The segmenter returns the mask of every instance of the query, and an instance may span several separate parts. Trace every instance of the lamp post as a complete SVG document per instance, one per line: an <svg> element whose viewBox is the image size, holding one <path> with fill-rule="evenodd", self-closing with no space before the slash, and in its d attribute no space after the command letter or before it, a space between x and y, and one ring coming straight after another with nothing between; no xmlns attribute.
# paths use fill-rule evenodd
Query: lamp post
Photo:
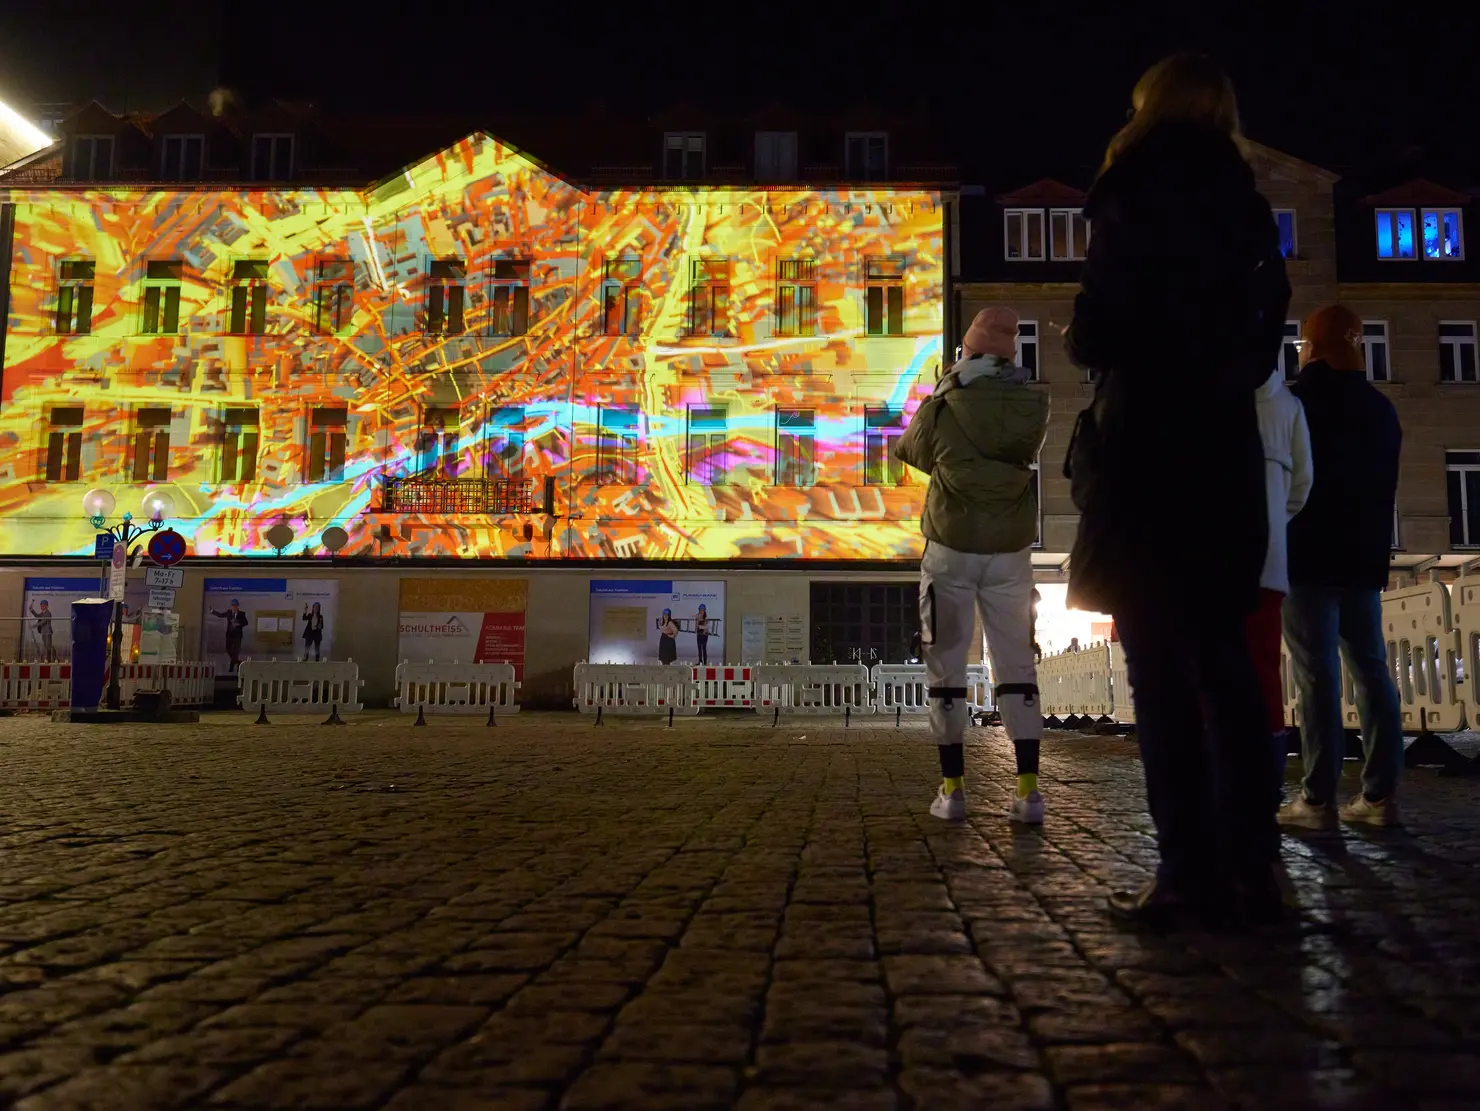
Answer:
<svg viewBox="0 0 1480 1111"><path fill-rule="evenodd" d="M145 521L142 525L135 522L132 513L126 511L118 524L108 526L107 519L116 505L113 495L106 490L94 489L84 495L82 501L83 511L89 522L97 531L109 533L123 547L126 577L129 545L139 537L160 530L173 509L173 499L163 490L146 490L142 505ZM108 710L121 709L121 693L120 680L122 657L123 617L124 602L116 598L109 678L106 696Z"/></svg>

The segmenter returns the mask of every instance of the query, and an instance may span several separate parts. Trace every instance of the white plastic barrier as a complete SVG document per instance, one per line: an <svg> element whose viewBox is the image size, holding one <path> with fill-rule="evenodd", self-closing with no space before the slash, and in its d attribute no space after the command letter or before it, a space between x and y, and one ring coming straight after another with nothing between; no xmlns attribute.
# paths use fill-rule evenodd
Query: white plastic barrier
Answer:
<svg viewBox="0 0 1480 1111"><path fill-rule="evenodd" d="M751 669L755 687L755 704L757 712L777 710L784 713L821 715L852 714L869 714L875 712L868 669L863 664L757 665Z"/></svg>
<svg viewBox="0 0 1480 1111"><path fill-rule="evenodd" d="M123 664L120 669L120 701L123 706L131 706L138 691L168 690L173 706L209 706L215 698L215 665L207 663L183 663L145 663Z"/></svg>
<svg viewBox="0 0 1480 1111"><path fill-rule="evenodd" d="M1440 583L1433 582L1383 593L1381 603L1382 621L1389 662L1397 687L1405 731L1418 731L1425 723L1431 731L1450 732L1463 728L1466 710L1456 685L1457 648L1448 589ZM1349 727L1355 727L1355 705L1349 715ZM1464 584L1463 590L1475 589Z"/></svg>
<svg viewBox="0 0 1480 1111"><path fill-rule="evenodd" d="M1452 672L1455 678L1457 692L1465 707L1465 718L1469 728L1480 729L1480 580L1464 576L1455 583L1452 592L1452 650L1454 657Z"/></svg>
<svg viewBox="0 0 1480 1111"><path fill-rule="evenodd" d="M665 715L671 710L678 714L696 714L699 709L695 696L695 685L689 668L658 664L598 664L582 663L576 665L574 674L575 708L584 713L603 711L614 714Z"/></svg>
<svg viewBox="0 0 1480 1111"><path fill-rule="evenodd" d="M967 671L968 706L973 713L988 711L994 708L991 682L987 663L968 664Z"/></svg>
<svg viewBox="0 0 1480 1111"><path fill-rule="evenodd" d="M17 710L48 710L68 707L70 703L71 664L63 663L0 663L0 709Z"/></svg>
<svg viewBox="0 0 1480 1111"><path fill-rule="evenodd" d="M1136 719L1123 646L1117 640L1109 644L1110 694L1110 708L1108 713L1115 721L1125 724L1134 724Z"/></svg>
<svg viewBox="0 0 1480 1111"><path fill-rule="evenodd" d="M897 714L923 715L929 712L929 691L924 664L876 664L870 675L873 685L873 701L876 711L881 714Z"/></svg>
<svg viewBox="0 0 1480 1111"><path fill-rule="evenodd" d="M691 677L695 687L694 697L698 708L728 708L753 709L755 692L751 666L702 665L691 668Z"/></svg>
<svg viewBox="0 0 1480 1111"><path fill-rule="evenodd" d="M1111 691L1112 675L1112 661L1109 644L1099 643L1081 649L1044 657L1036 665L1044 715L1108 716L1114 707Z"/></svg>
<svg viewBox="0 0 1480 1111"><path fill-rule="evenodd" d="M284 713L307 713L328 712L335 707L342 712L357 712L363 709L359 692L364 683L359 677L359 665L353 661L273 661L244 660L238 668L240 705L245 710Z"/></svg>
<svg viewBox="0 0 1480 1111"><path fill-rule="evenodd" d="M421 710L429 714L485 714L492 710L507 714L518 713L516 698L520 684L516 681L514 667L507 663L413 663L404 660L397 668L395 677L397 692L395 703L405 714Z"/></svg>

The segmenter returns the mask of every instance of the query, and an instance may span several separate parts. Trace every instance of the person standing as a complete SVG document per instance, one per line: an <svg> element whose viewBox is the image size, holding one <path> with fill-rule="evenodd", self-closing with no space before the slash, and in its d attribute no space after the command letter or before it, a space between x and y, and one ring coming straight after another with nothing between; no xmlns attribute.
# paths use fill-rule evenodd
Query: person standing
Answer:
<svg viewBox="0 0 1480 1111"><path fill-rule="evenodd" d="M1155 879L1141 890L1112 893L1109 907L1121 917L1161 927L1191 920L1274 917L1282 908L1275 873L1279 845L1268 753L1269 729L1244 627L1256 607L1268 536L1263 457L1254 396L1279 356L1290 292L1272 210L1258 191L1245 152L1233 86L1218 63L1200 54L1176 54L1151 66L1134 87L1130 119L1111 141L1084 211L1093 231L1066 341L1071 361L1092 372L1096 396L1077 422L1064 465L1080 520L1070 562L1069 605L1112 615L1125 654L1151 811L1161 856ZM1196 558L1167 559L1170 543Z"/></svg>
<svg viewBox="0 0 1480 1111"><path fill-rule="evenodd" d="M967 655L974 632L973 609L981 615L996 684L993 696L1015 752L1018 777L1008 816L1015 821L1039 825L1044 819L1044 801L1037 784L1042 726L1032 638L1033 576L1030 551L1038 530L1038 505L1032 470L1047 431L1049 396L1028 386L1029 371L1014 362L1018 316L1008 308L986 308L977 313L963 340L964 357L954 365L915 414L893 452L899 460L931 476L920 526L927 543L921 562L921 647L927 675L931 731L938 747L943 779L930 813L945 820L965 818L964 736L969 714L966 680Z"/></svg>
<svg viewBox="0 0 1480 1111"><path fill-rule="evenodd" d="M321 603L313 602L311 608L306 606L303 614L304 628L303 635L304 647L304 659L307 660L311 650L313 661L321 661L321 649L324 626Z"/></svg>
<svg viewBox="0 0 1480 1111"><path fill-rule="evenodd" d="M709 633L709 620L705 604L700 604L695 619L695 626L697 661L700 665L707 665L707 644Z"/></svg>
<svg viewBox="0 0 1480 1111"><path fill-rule="evenodd" d="M1283 626L1299 698L1304 776L1300 794L1279 811L1281 823L1315 827L1335 826L1337 819L1380 826L1399 824L1397 792L1404 756L1401 710L1386 651L1379 597L1388 580L1402 432L1393 404L1365 378L1361 318L1343 306L1330 304L1304 321L1301 352L1302 372L1291 390L1305 406L1316 478L1306 506L1291 523L1289 535L1290 590L1283 607ZM1365 752L1360 793L1335 810L1345 742L1341 705L1343 655L1352 675Z"/></svg>
<svg viewBox="0 0 1480 1111"><path fill-rule="evenodd" d="M239 667L244 631L248 624L247 616L241 609L238 599L233 598L226 611L211 611L213 616L224 618L226 622L225 637L226 650L229 662L229 672L236 672Z"/></svg>
<svg viewBox="0 0 1480 1111"><path fill-rule="evenodd" d="M53 619L49 606L48 600L43 599L39 601L39 611L36 606L30 607L30 612L35 620L35 630L46 662L55 662L56 658L54 644Z"/></svg>
<svg viewBox="0 0 1480 1111"><path fill-rule="evenodd" d="M658 628L660 635L658 646L658 656L661 664L671 664L677 661L677 637L679 633L679 627L672 617L671 609L665 607L658 622Z"/></svg>

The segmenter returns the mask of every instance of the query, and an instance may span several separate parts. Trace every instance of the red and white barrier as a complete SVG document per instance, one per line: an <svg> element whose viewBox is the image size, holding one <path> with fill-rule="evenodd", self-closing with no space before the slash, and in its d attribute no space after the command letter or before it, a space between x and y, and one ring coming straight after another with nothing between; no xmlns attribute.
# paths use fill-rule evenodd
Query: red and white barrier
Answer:
<svg viewBox="0 0 1480 1111"><path fill-rule="evenodd" d="M47 710L65 708L70 705L71 665L64 663L0 663L0 709L17 710Z"/></svg>
<svg viewBox="0 0 1480 1111"><path fill-rule="evenodd" d="M121 706L131 706L138 690L168 690L173 706L209 706L215 699L215 664L196 662L169 663L125 664L120 669ZM108 678L105 674L105 693Z"/></svg>
<svg viewBox="0 0 1480 1111"><path fill-rule="evenodd" d="M719 666L702 665L691 668L692 680L695 685L695 699L698 707L753 709L755 696L752 668L748 666Z"/></svg>

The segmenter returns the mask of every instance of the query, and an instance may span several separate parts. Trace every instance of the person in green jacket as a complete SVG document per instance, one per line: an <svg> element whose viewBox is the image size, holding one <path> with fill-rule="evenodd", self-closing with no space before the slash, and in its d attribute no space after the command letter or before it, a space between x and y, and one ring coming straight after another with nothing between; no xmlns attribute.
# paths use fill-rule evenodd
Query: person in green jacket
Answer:
<svg viewBox="0 0 1480 1111"><path fill-rule="evenodd" d="M938 746L944 779L930 812L944 819L965 818L963 741L968 717L966 678L967 655L974 631L973 605L980 614L994 674L994 699L1015 750L1018 780L1008 817L1015 822L1042 824L1045 804L1036 784L1042 725L1032 635L1033 577L1030 552L1038 532L1039 513L1033 469L1048 426L1048 394L1028 386L1029 370L1015 364L1018 317L1011 309L996 307L979 311L962 341L962 355L915 414L894 452L897 458L930 477L921 526L927 544L921 563L921 644L929 688L931 732Z"/></svg>

